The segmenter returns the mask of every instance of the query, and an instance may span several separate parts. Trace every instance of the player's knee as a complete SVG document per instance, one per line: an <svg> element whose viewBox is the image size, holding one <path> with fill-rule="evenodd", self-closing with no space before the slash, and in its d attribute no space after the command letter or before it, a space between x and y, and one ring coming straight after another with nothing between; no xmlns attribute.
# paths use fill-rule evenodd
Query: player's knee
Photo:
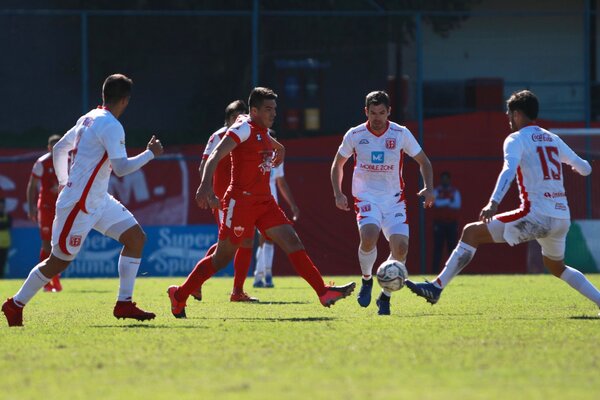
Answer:
<svg viewBox="0 0 600 400"><path fill-rule="evenodd" d="M134 251L139 251L143 250L143 248L147 240L147 237L145 233L141 228L131 233L131 235L127 235L124 239L123 243L125 247Z"/></svg>
<svg viewBox="0 0 600 400"><path fill-rule="evenodd" d="M463 229L462 234L461 241L472 242L476 240L477 236L478 229L479 223L470 223L466 225L465 225Z"/></svg>

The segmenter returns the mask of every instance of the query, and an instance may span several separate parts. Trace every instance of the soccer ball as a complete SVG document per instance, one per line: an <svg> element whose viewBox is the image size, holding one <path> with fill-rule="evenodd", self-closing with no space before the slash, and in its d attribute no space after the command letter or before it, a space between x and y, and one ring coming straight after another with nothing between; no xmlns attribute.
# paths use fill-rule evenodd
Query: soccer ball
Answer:
<svg viewBox="0 0 600 400"><path fill-rule="evenodd" d="M408 277L407 269L404 264L396 260L387 260L378 267L376 276L379 284L382 288L388 291L395 291L400 290L404 286L404 282Z"/></svg>

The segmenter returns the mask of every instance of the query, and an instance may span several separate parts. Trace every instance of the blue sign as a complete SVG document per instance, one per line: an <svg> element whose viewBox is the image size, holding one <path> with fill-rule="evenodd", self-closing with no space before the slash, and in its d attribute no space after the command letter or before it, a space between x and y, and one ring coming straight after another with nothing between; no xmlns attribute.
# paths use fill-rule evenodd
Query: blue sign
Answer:
<svg viewBox="0 0 600 400"><path fill-rule="evenodd" d="M151 276L187 276L192 270L198 261L202 259L210 246L217 241L217 225L192 225L190 226L156 226L144 227L147 239L138 275ZM118 277L118 260L122 245L116 241L93 230L86 239L80 252L75 259L61 276L66 278L111 277ZM9 254L6 278L25 278L33 267L39 262L40 242L38 228L16 228L12 231L12 247ZM216 276L233 276L233 266L231 262L226 268L218 272Z"/></svg>
<svg viewBox="0 0 600 400"><path fill-rule="evenodd" d="M382 151L375 151L371 152L371 163L376 164L383 164L384 162L384 152Z"/></svg>

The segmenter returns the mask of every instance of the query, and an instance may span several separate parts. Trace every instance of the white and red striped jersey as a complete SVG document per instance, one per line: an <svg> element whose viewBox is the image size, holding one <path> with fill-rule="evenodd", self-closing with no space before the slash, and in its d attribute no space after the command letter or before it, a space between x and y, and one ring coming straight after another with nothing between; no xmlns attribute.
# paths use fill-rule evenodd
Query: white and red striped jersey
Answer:
<svg viewBox="0 0 600 400"><path fill-rule="evenodd" d="M541 214L560 219L570 219L570 213L563 181L562 162L570 165L582 175L587 175L592 171L588 162L582 159L558 136L538 126L531 125L509 135L504 142L504 167L499 177L491 199L499 203L506 193L516 173L521 202L521 214L528 213L531 209Z"/></svg>
<svg viewBox="0 0 600 400"><path fill-rule="evenodd" d="M109 180L111 173L111 167L109 159L127 158L124 130L120 122L106 109L99 107L80 117L75 126L68 131L53 149L56 173L60 184L65 185L57 200L57 207L68 207L78 202L83 212L90 212L103 205L107 197ZM70 172L66 160L66 153L72 151Z"/></svg>
<svg viewBox="0 0 600 400"><path fill-rule="evenodd" d="M423 150L409 130L405 127L393 122L388 122L388 126L383 134L378 135L371 131L368 122L349 129L345 135L338 151L341 156L348 158L354 155L355 161L352 183L352 193L356 200L378 202L403 199L404 182L402 176L403 159L405 153L413 157Z"/></svg>

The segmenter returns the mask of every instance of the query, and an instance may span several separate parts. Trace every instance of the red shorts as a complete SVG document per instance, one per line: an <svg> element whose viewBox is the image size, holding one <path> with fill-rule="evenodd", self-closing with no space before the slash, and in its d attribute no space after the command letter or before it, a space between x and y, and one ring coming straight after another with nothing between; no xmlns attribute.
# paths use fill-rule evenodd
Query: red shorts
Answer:
<svg viewBox="0 0 600 400"><path fill-rule="evenodd" d="M244 239L253 238L255 226L266 238L265 231L273 227L291 223L272 196L259 198L241 195L236 198L228 194L224 198L222 204L224 219L219 230L219 240L229 239L234 244L240 243Z"/></svg>
<svg viewBox="0 0 600 400"><path fill-rule="evenodd" d="M41 204L38 208L38 225L40 229L40 235L42 240L47 241L51 241L52 226L55 214L55 207L48 205Z"/></svg>

